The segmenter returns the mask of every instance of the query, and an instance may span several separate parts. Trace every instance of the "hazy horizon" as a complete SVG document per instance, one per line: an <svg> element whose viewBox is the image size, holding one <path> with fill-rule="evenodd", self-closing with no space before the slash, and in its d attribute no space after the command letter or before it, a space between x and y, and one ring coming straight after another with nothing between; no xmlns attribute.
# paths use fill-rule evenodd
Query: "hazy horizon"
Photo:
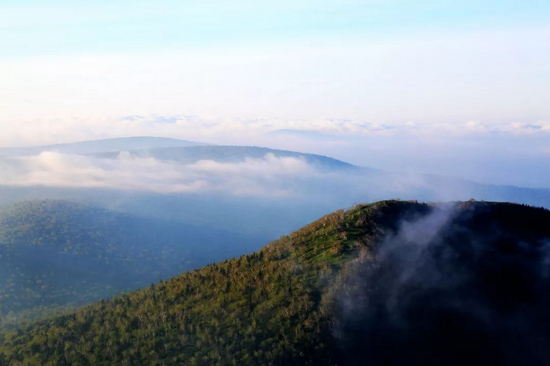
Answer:
<svg viewBox="0 0 550 366"><path fill-rule="evenodd" d="M389 128L387 133L382 129L372 134L360 135L346 134L334 135L293 130L277 130L256 135L255 138L238 138L230 139L221 137L201 138L192 138L171 134L158 135L153 134L133 135L98 136L88 139L62 139L55 141L46 141L42 144L29 144L25 146L39 146L126 137L161 137L182 139L195 142L220 145L256 146L315 154L334 158L358 166L408 174L433 174L466 179L485 184L508 185L532 188L550 188L550 171L546 168L550 162L550 152L547 142L550 132L541 136L532 133L509 135L495 131L484 131L491 139L479 134L455 134L451 132L449 136L438 135L437 138L422 135L414 125L407 130L396 133ZM447 128L451 126L434 126L438 128ZM10 147L23 147L26 145L14 145Z"/></svg>
<svg viewBox="0 0 550 366"><path fill-rule="evenodd" d="M253 2L159 2L129 1L81 3L57 0L44 4L30 0L0 4L0 97L0 146L26 146L130 136L163 136L223 145L252 145L326 155L362 166L389 170L449 175L485 183L550 188L550 98L550 3L543 1L427 1L411 5L402 0L384 1L374 0Z"/></svg>

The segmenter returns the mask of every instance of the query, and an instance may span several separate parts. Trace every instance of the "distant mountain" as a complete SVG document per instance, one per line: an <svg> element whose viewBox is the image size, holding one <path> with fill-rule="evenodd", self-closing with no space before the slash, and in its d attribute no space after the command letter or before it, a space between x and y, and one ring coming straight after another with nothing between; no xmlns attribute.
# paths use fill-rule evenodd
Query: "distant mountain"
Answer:
<svg viewBox="0 0 550 366"><path fill-rule="evenodd" d="M14 321L88 303L134 289L203 265L254 250L258 246L251 238L229 232L122 214L63 201L33 201L20 203L4 207L0 211L0 313L4 320Z"/></svg>
<svg viewBox="0 0 550 366"><path fill-rule="evenodd" d="M550 338L550 278L549 274L550 211L505 203L469 202L446 204L427 204L399 201L385 201L333 213L265 247L259 252L205 267L133 293L124 295L83 308L75 313L38 322L22 328L7 327L0 336L0 363L8 365L303 365L380 365L547 364L550 359L547 350Z"/></svg>
<svg viewBox="0 0 550 366"><path fill-rule="evenodd" d="M261 147L245 146L190 146L186 147L160 148L151 149L131 150L130 155L138 157L149 157L161 160L169 160L184 164L191 164L201 160L210 160L222 163L233 163L244 162L248 159L263 159L267 154L271 154L277 157L287 157L303 159L309 164L315 167L323 169L344 169L357 168L352 165L339 160L324 156L283 150L279 150ZM118 156L117 152L97 154L98 157L109 158L114 158Z"/></svg>
<svg viewBox="0 0 550 366"><path fill-rule="evenodd" d="M358 202L370 202L394 198L439 201L477 199L520 203L550 208L550 189L539 189L481 184L459 178L423 174L419 172L392 172L360 167L325 156L258 147L236 146L194 146L134 148L127 143L143 138L129 138L107 151L81 156L44 156L40 158L0 157L0 178L14 176L4 185L0 185L0 204L33 199L65 199L118 211L244 233L260 237L260 243L275 239L310 222L321 215L341 207L349 207ZM182 143L178 140L153 139L158 142ZM213 161L217 164L194 164L202 160ZM82 182L93 182L89 187L76 187ZM285 161L281 158L299 159L300 161ZM182 187L190 187L188 191L178 190ZM102 179L110 184L103 187ZM57 186L47 185L53 181Z"/></svg>
<svg viewBox="0 0 550 366"><path fill-rule="evenodd" d="M176 139L157 137L130 137L126 138L117 138L62 144L31 147L13 148L0 148L0 156L20 156L35 155L45 151L53 151L70 154L95 154L105 152L160 148L171 147L199 146L207 144Z"/></svg>

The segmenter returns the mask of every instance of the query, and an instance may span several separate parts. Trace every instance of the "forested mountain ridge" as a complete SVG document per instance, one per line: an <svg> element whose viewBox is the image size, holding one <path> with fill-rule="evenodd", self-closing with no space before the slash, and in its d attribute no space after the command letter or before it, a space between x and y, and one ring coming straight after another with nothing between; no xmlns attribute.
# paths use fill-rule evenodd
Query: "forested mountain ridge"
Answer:
<svg viewBox="0 0 550 366"><path fill-rule="evenodd" d="M258 252L195 270L156 285L83 308L75 313L37 322L21 328L9 327L0 336L2 365L288 365L340 365L364 363L385 364L462 364L466 362L525 362L542 365L548 359L542 346L549 338L550 321L546 309L550 303L547 254L550 243L550 211L512 204L476 202L435 205L398 201L385 201L336 212L268 245ZM521 320L522 328L509 327Z"/></svg>
<svg viewBox="0 0 550 366"><path fill-rule="evenodd" d="M314 154L252 146L225 146L210 145L206 146L189 146L145 149L129 151L130 155L136 157L148 157L166 161L166 160L173 161L184 164L191 164L203 160L210 160L222 163L235 163L244 162L248 159L263 159L269 154L279 158L292 158L303 159L309 164L321 169L348 169L359 168L353 165L330 157ZM118 156L118 152L104 152L95 156L106 158L114 158Z"/></svg>
<svg viewBox="0 0 550 366"><path fill-rule="evenodd" d="M208 263L246 252L247 239L230 233L118 213L65 201L26 201L0 208L0 318L5 322L16 321L86 304L130 290L136 289Z"/></svg>

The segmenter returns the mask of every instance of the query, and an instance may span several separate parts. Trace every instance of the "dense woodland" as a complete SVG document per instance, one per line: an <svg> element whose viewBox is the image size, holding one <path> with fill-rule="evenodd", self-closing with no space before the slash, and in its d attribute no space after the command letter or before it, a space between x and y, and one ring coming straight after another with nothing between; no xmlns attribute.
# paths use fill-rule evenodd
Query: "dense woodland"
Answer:
<svg viewBox="0 0 550 366"><path fill-rule="evenodd" d="M3 207L0 211L0 324L13 323L64 311L127 291L137 289L203 265L229 257L246 250L238 245L250 245L243 238L230 233L199 228L165 221L142 218L89 207L64 201L30 201Z"/></svg>
<svg viewBox="0 0 550 366"><path fill-rule="evenodd" d="M484 346L484 340L507 334L507 318L524 319L529 326L538 322L536 339L544 344L550 323L540 310L550 304L550 300L541 294L550 291L548 280L539 271L546 270L546 246L550 244L550 211L517 205L471 202L448 205L434 205L397 201L387 201L336 212L268 245L258 252L204 267L131 293L104 300L74 312L22 326L6 326L0 336L0 365L321 365L354 364L358 362L395 363L406 360L413 364L461 364L469 360L484 360L485 355L475 343L466 341L472 334L462 323L482 329L488 338L474 338ZM487 325L480 328L475 315L450 306L451 301L467 299L481 303L491 316L498 316L498 330ZM387 313L387 300L377 304L376 298L397 297L397 314L405 319L409 328L395 327ZM406 277L402 271L407 259L416 255L423 259ZM533 352L525 359L541 364L545 357ZM424 345L439 340L438 350L426 350ZM450 277L446 269L454 273L464 273L464 277ZM462 292L471 287L479 289L476 293ZM392 347L384 349L378 337ZM497 349L492 359L500 361ZM414 323L415 315L425 323ZM418 298L427 310L413 301ZM428 353L440 358L426 359ZM438 320L439 328L429 325ZM419 337L424 337L422 345L418 343Z"/></svg>

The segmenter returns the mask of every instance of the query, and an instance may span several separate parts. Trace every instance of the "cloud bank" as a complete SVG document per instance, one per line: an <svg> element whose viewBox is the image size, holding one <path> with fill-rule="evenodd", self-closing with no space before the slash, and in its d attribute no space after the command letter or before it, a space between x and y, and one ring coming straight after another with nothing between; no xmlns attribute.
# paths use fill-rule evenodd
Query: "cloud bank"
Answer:
<svg viewBox="0 0 550 366"><path fill-rule="evenodd" d="M0 157L0 187L32 187L86 189L105 189L118 191L186 195L192 194L219 195L230 197L271 198L299 200L308 204L327 204L331 207L346 207L355 203L394 198L439 201L477 199L509 201L548 206L550 201L550 191L480 185L466 180L421 174L414 171L390 172L355 167L337 168L322 165L315 161L308 161L303 155L287 156L270 153L234 161L208 157L201 160L176 160L178 156L170 157L160 157L146 154L135 154L125 151L112 155L79 155L49 151L32 156Z"/></svg>
<svg viewBox="0 0 550 366"><path fill-rule="evenodd" d="M268 153L261 159L249 159L236 163L223 163L210 160L203 160L190 164L182 164L172 161L163 161L148 157L136 157L122 151L115 159L104 159L91 156L72 155L55 152L44 152L36 156L8 158L0 160L0 185L11 186L37 186L75 188L106 188L127 190L148 191L159 193L183 193L216 192L240 196L288 196L293 194L292 185L287 182L301 178L312 177L320 174L302 158L278 157Z"/></svg>

